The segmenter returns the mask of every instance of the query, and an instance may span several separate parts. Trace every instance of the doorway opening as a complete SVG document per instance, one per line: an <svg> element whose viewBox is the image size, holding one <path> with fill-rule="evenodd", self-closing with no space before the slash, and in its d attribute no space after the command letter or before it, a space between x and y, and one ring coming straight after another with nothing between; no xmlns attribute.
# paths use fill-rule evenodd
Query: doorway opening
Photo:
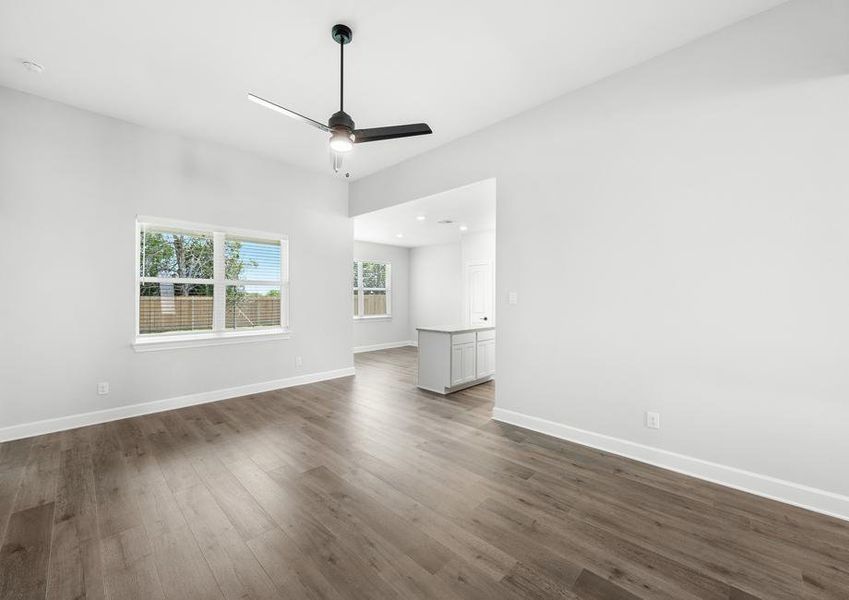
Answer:
<svg viewBox="0 0 849 600"><path fill-rule="evenodd" d="M419 346L419 386L441 393L447 393L493 379L495 371L496 281L496 183L493 178L481 181L354 217L353 271L359 277L354 283L354 352L364 352L406 346ZM445 384L422 384L421 379L431 367L423 356L435 336L444 338L436 344L444 349L433 375ZM381 307L391 306L391 312L371 310L376 294Z"/></svg>

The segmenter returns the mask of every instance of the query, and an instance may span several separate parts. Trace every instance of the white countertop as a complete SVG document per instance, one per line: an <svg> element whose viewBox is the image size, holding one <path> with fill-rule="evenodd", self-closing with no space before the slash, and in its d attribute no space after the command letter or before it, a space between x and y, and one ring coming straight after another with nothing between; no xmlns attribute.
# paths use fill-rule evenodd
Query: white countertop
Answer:
<svg viewBox="0 0 849 600"><path fill-rule="evenodd" d="M417 328L418 331L424 331L450 334L477 331L495 330L495 326L472 326L474 327L459 325L455 325L453 326L442 326L420 327Z"/></svg>

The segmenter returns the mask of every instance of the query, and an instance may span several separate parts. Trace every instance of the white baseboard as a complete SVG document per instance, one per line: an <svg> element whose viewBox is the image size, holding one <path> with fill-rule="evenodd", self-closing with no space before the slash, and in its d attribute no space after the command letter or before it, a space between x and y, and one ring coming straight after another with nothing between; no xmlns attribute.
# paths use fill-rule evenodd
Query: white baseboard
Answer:
<svg viewBox="0 0 849 600"><path fill-rule="evenodd" d="M514 425L601 450L707 481L845 520L849 520L849 497L823 490L732 467L605 435L580 429L548 420L496 407L492 411L494 420Z"/></svg>
<svg viewBox="0 0 849 600"><path fill-rule="evenodd" d="M0 428L0 442L60 431L137 416L159 412L279 389L354 375L355 371L354 366L342 369L313 373L275 380L198 393L166 399L118 407Z"/></svg>
<svg viewBox="0 0 849 600"><path fill-rule="evenodd" d="M354 353L360 353L388 349L411 346L415 345L412 341L406 340L407 341L402 341L354 347L353 350Z"/></svg>

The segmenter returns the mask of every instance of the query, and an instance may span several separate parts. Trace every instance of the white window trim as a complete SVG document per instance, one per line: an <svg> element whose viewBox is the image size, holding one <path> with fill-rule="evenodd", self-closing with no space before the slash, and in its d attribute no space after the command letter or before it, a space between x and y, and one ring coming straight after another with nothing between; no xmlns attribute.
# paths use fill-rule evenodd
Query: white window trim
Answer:
<svg viewBox="0 0 849 600"><path fill-rule="evenodd" d="M138 215L135 222L135 248L133 261L135 274L133 295L135 307L135 313L131 344L136 351L141 352L226 344L289 339L291 335L289 316L290 300L289 259L289 237L281 234ZM140 334L140 302L139 291L142 281L157 283L189 283L214 284L213 309L213 330L197 332L172 332L149 334ZM141 249L141 232L144 225L208 233L212 233L214 240L214 277L210 279L197 279L142 277L139 261ZM280 285L281 305L280 326L235 330L224 330L225 312L221 303L225 301L226 285L246 285ZM225 279L224 239L226 235L279 241L281 252L280 282Z"/></svg>
<svg viewBox="0 0 849 600"><path fill-rule="evenodd" d="M360 292L358 295L358 314L353 316L354 321L365 321L388 320L392 320L392 266L390 262L378 259L355 259L353 260L357 263L358 271L358 285L354 289ZM386 269L386 288L365 288L362 286L363 274L363 262L370 262L385 265ZM378 315L364 315L365 291L386 291L386 313Z"/></svg>

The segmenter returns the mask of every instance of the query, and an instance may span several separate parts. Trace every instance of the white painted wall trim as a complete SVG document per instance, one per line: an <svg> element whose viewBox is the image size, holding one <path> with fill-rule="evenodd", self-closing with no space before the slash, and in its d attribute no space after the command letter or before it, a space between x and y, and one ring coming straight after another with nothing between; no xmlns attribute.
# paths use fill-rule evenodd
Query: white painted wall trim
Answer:
<svg viewBox="0 0 849 600"><path fill-rule="evenodd" d="M355 368L346 368L308 374L281 379L209 391L166 399L118 407L0 428L0 442L23 438L132 417L264 392L348 376L355 375Z"/></svg>
<svg viewBox="0 0 849 600"><path fill-rule="evenodd" d="M492 412L494 420L521 427L594 448L721 485L845 520L849 520L849 497L819 489L736 468L601 434L580 429L552 421L501 408L495 407Z"/></svg>
<svg viewBox="0 0 849 600"><path fill-rule="evenodd" d="M388 349L411 346L417 345L412 341L406 340L402 341L385 343L363 346L358 346L353 348L353 353L360 353Z"/></svg>

